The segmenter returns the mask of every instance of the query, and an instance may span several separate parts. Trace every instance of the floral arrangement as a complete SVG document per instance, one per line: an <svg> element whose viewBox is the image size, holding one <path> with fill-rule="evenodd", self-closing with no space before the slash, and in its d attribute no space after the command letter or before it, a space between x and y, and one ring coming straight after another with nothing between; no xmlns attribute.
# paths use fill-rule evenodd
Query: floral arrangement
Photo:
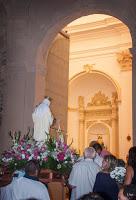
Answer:
<svg viewBox="0 0 136 200"><path fill-rule="evenodd" d="M10 132L9 134L12 140L12 145L10 149L2 153L1 161L1 165L7 168L11 171L12 171L23 168L27 162L28 161L33 159L39 161L41 167L44 168L54 170L62 174L67 174L70 172L73 165L76 161L78 159L78 155L77 155L75 150L73 150L64 142L63 135L60 130L59 135L57 138L53 138L49 134L46 141L44 142L37 142L33 140L32 135L30 135L30 130L28 133L21 138L21 132L13 132L15 133Z"/></svg>
<svg viewBox="0 0 136 200"><path fill-rule="evenodd" d="M126 173L126 171L125 167L118 166L120 167L115 167L115 168L110 174L111 178L115 179L117 182L117 183L122 184L124 182L124 178Z"/></svg>

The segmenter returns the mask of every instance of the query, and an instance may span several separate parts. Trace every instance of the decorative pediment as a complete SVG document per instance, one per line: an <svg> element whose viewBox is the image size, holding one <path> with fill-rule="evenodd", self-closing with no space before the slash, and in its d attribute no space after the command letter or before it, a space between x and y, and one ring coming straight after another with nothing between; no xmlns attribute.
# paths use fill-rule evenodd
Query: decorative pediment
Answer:
<svg viewBox="0 0 136 200"><path fill-rule="evenodd" d="M125 50L121 52L117 53L117 60L120 65L120 67L122 71L132 70L132 55L128 49L126 50Z"/></svg>
<svg viewBox="0 0 136 200"><path fill-rule="evenodd" d="M111 101L110 101L108 96L107 96L103 93L100 91L99 92L95 94L93 98L90 100L92 101L87 104L87 107L94 106L100 106L107 105L111 105Z"/></svg>

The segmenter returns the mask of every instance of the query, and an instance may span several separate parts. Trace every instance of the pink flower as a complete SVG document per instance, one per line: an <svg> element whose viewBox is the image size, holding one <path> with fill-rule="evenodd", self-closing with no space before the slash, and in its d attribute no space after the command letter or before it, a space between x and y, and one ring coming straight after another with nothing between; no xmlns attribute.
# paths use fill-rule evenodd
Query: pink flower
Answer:
<svg viewBox="0 0 136 200"><path fill-rule="evenodd" d="M22 147L25 141L23 139L19 142L19 143Z"/></svg>
<svg viewBox="0 0 136 200"><path fill-rule="evenodd" d="M38 155L34 155L34 159L37 160Z"/></svg>
<svg viewBox="0 0 136 200"><path fill-rule="evenodd" d="M46 157L42 159L46 162L47 160L48 162L48 157Z"/></svg>
<svg viewBox="0 0 136 200"><path fill-rule="evenodd" d="M27 144L26 147L26 149L30 149L31 148L31 144Z"/></svg>
<svg viewBox="0 0 136 200"><path fill-rule="evenodd" d="M23 150L22 149L21 154L25 154L25 151Z"/></svg>
<svg viewBox="0 0 136 200"><path fill-rule="evenodd" d="M68 147L67 144L64 144L64 151L66 151Z"/></svg>
<svg viewBox="0 0 136 200"><path fill-rule="evenodd" d="M17 160L21 160L22 159L20 155L17 155L16 158Z"/></svg>
<svg viewBox="0 0 136 200"><path fill-rule="evenodd" d="M39 153L38 149L35 149L34 152L34 154L38 154Z"/></svg>
<svg viewBox="0 0 136 200"><path fill-rule="evenodd" d="M29 154L25 154L25 157L28 161L30 156L29 155Z"/></svg>
<svg viewBox="0 0 136 200"><path fill-rule="evenodd" d="M65 156L66 155L62 152L61 152L57 155L57 159L60 161L63 161Z"/></svg>
<svg viewBox="0 0 136 200"><path fill-rule="evenodd" d="M46 151L46 147L42 146L44 147L41 147L41 150L39 151L44 152Z"/></svg>
<svg viewBox="0 0 136 200"><path fill-rule="evenodd" d="M17 149L19 152L21 150L21 146L18 146Z"/></svg>

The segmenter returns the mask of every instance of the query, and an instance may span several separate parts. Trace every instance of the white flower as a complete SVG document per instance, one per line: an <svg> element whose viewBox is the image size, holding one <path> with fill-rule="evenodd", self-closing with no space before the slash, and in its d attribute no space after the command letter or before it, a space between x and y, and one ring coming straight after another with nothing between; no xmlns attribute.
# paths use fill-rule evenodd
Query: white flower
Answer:
<svg viewBox="0 0 136 200"><path fill-rule="evenodd" d="M8 162L14 159L12 157L10 158L4 158L6 157L2 158L3 163L4 162Z"/></svg>
<svg viewBox="0 0 136 200"><path fill-rule="evenodd" d="M111 178L115 178L115 174L113 170L110 174Z"/></svg>
<svg viewBox="0 0 136 200"><path fill-rule="evenodd" d="M29 158L28 160L32 160L34 156L34 154L32 154Z"/></svg>
<svg viewBox="0 0 136 200"><path fill-rule="evenodd" d="M61 164L58 164L57 167L57 169L60 169L61 168Z"/></svg>
<svg viewBox="0 0 136 200"><path fill-rule="evenodd" d="M37 159L40 160L40 156L38 156Z"/></svg>
<svg viewBox="0 0 136 200"><path fill-rule="evenodd" d="M25 159L25 154L20 155L22 156L22 159Z"/></svg>
<svg viewBox="0 0 136 200"><path fill-rule="evenodd" d="M110 174L111 178L115 179L117 182L122 183L123 183L126 172L126 169L123 167L115 167L115 168Z"/></svg>

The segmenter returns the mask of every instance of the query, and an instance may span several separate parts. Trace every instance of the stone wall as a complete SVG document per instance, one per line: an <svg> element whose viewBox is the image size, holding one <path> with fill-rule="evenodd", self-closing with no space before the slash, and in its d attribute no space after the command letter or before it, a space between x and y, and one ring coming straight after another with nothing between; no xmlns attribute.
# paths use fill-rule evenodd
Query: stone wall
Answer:
<svg viewBox="0 0 136 200"><path fill-rule="evenodd" d="M1 128L3 115L4 113L4 105L6 98L5 100L6 95L5 93L6 79L7 63L7 49L6 38L7 40L6 35L6 14L3 6L1 4L0 7L0 130Z"/></svg>

